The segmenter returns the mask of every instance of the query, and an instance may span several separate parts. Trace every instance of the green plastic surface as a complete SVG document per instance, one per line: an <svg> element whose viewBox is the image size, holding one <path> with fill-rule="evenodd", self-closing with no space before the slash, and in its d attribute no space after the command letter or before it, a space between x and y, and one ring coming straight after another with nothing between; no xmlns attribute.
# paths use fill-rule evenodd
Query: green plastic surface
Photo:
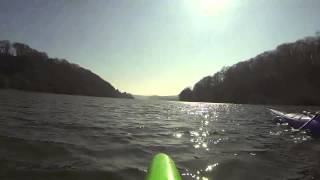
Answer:
<svg viewBox="0 0 320 180"><path fill-rule="evenodd" d="M160 154L155 155L148 170L147 177L146 175L146 180L181 180L181 177L172 159L167 155L163 153L158 153Z"/></svg>

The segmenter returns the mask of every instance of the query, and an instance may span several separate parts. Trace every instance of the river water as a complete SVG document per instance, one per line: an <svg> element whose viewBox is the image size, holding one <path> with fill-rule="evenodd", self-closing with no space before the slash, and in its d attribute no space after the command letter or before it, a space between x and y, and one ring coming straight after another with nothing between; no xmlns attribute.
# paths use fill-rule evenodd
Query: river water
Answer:
<svg viewBox="0 0 320 180"><path fill-rule="evenodd" d="M275 106L246 105L158 101L118 99L36 93L8 90L0 90L0 179L58 179L76 179L143 180L148 166L152 156L159 152L168 153L174 160L184 180L251 180L320 179L320 140L309 136L302 132L292 132L289 127L276 124L267 108L274 108L286 111L319 110L319 107Z"/></svg>

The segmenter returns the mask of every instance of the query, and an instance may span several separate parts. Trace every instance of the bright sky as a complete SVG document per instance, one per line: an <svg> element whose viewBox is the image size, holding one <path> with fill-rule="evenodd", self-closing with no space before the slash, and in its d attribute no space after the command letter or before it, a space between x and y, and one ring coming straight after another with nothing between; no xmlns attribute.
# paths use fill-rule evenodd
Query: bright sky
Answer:
<svg viewBox="0 0 320 180"><path fill-rule="evenodd" d="M70 61L89 69L114 85L118 89L134 94L147 95L174 95L179 93L184 87L191 86L205 76L214 74L224 66L248 59L264 51L273 49L281 43L294 41L303 37L313 35L320 29L320 0L314 0L91 0L1 0L0 9L0 39L6 39L11 41L25 43L36 49L47 52L50 57L65 58Z"/></svg>

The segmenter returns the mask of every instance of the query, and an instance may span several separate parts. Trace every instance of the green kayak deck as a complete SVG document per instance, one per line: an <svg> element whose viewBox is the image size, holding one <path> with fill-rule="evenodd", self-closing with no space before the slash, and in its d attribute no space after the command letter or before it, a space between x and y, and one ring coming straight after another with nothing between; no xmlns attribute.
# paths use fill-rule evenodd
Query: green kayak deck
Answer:
<svg viewBox="0 0 320 180"><path fill-rule="evenodd" d="M146 180L181 180L181 177L172 159L167 155L163 153L158 153L160 154L155 155L149 167L148 172L146 178Z"/></svg>

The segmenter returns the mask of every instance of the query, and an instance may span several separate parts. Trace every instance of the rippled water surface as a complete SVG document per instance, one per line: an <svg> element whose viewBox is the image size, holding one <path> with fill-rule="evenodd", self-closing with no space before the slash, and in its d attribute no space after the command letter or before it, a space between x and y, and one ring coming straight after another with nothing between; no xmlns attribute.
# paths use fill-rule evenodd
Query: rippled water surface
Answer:
<svg viewBox="0 0 320 180"><path fill-rule="evenodd" d="M8 90L0 90L0 179L81 179L140 180L144 179L148 165L153 155L159 152L168 153L175 161L184 179L207 180L217 179L222 180L259 179L263 180L306 179L320 179L320 141L302 132L292 132L289 127L276 124L266 106L200 103L116 99L34 93ZM274 108L286 111L300 111L303 109L320 110L316 107L274 106Z"/></svg>

